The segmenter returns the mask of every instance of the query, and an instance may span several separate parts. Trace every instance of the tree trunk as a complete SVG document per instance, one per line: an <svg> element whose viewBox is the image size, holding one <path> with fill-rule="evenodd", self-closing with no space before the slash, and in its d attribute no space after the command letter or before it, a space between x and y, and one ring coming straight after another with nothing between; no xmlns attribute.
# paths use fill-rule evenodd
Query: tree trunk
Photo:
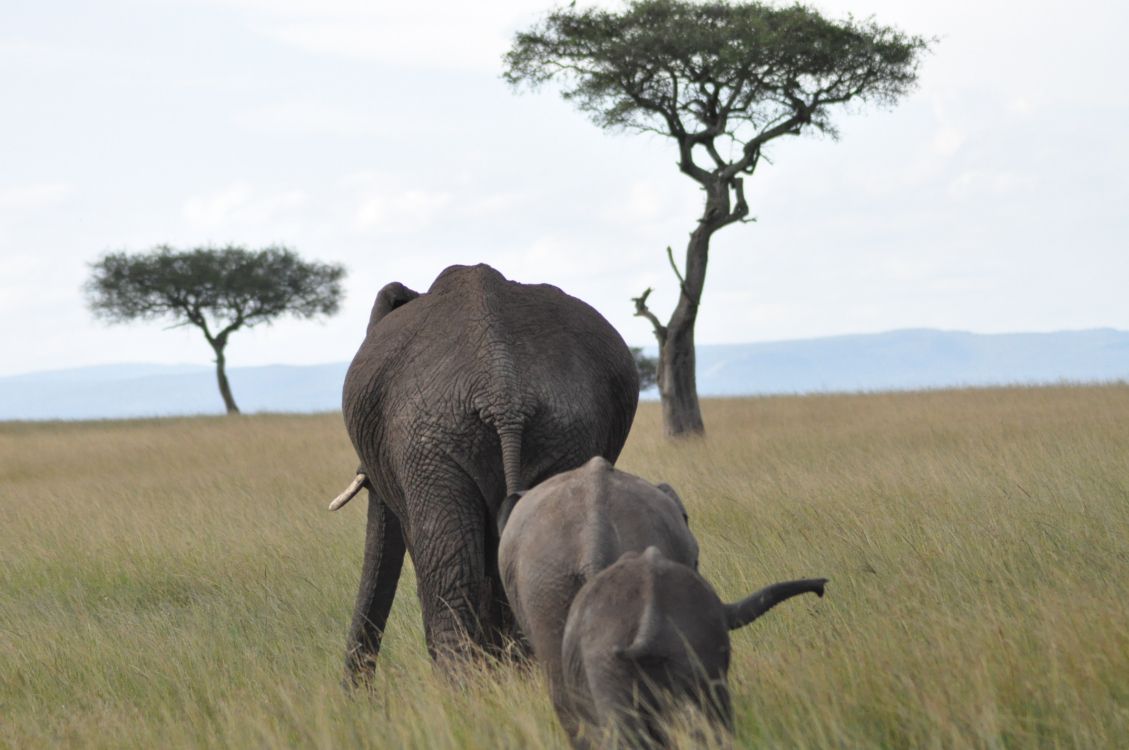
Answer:
<svg viewBox="0 0 1129 750"><path fill-rule="evenodd" d="M662 331L655 330L658 340L658 395L663 404L663 431L669 438L690 435L703 435L706 431L698 398L697 358L694 353L694 324L698 322L698 307L706 281L706 265L709 258L709 238L730 219L728 187L715 183L707 192L706 209L686 244L685 275L679 274L671 254L671 263L680 285L679 303Z"/></svg>
<svg viewBox="0 0 1129 750"><path fill-rule="evenodd" d="M216 372L219 389L228 415L241 413L233 398L228 380L225 371L224 345L218 342L212 344L216 355Z"/></svg>
<svg viewBox="0 0 1129 750"><path fill-rule="evenodd" d="M672 437L695 434L705 434L696 388L696 374L693 321L683 322L675 327L673 318L665 341L659 346L660 371L659 386L665 435Z"/></svg>
<svg viewBox="0 0 1129 750"><path fill-rule="evenodd" d="M665 435L672 437L705 434L696 387L696 359L694 333L698 308L704 286L710 237L717 228L716 217L729 215L727 188L722 187L709 192L703 217L692 234L687 245L684 276L679 274L680 291L679 300L660 338L660 360L659 385Z"/></svg>
<svg viewBox="0 0 1129 750"><path fill-rule="evenodd" d="M645 304L652 290L647 288L640 297L634 298L637 316L645 317L652 323L659 345L658 380L665 436L672 437L705 434L696 387L696 361L694 332L699 304L704 287L710 239L717 230L746 216L748 209L744 198L742 181L738 178L725 177L711 180L700 180L706 192L706 202L703 215L688 241L683 274L677 268L671 248L667 247L668 259L680 285L679 299L668 323L664 325ZM730 188L735 192L736 204L731 211Z"/></svg>

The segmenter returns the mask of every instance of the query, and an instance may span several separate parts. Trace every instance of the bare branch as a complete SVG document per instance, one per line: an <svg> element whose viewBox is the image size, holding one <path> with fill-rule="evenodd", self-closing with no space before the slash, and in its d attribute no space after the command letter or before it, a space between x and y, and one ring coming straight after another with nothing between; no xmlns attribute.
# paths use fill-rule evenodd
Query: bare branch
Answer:
<svg viewBox="0 0 1129 750"><path fill-rule="evenodd" d="M763 130L747 142L744 147L744 156L722 172L723 177L730 178L745 171L759 156L760 148L767 142L782 135L799 132L798 128L810 119L810 112L806 108L802 111L794 114L773 127Z"/></svg>
<svg viewBox="0 0 1129 750"><path fill-rule="evenodd" d="M643 317L650 321L653 327L656 337L660 343L660 347L665 343L667 335L667 328L660 321L654 313L647 307L646 302L653 289L648 287L639 297L632 298L636 309L635 316Z"/></svg>
<svg viewBox="0 0 1129 750"><path fill-rule="evenodd" d="M732 178L731 185L735 195L734 204L732 211L718 222L718 228L737 222L744 220L748 213L749 209L745 196L742 178Z"/></svg>
<svg viewBox="0 0 1129 750"><path fill-rule="evenodd" d="M668 245L666 249L667 256L670 266L679 282L681 293L689 298L690 296L686 287L686 283L684 277L677 267L673 254L672 248Z"/></svg>
<svg viewBox="0 0 1129 750"><path fill-rule="evenodd" d="M735 194L735 201L734 214L740 213L742 217L748 213L748 205L745 197L742 177L733 179L733 186Z"/></svg>
<svg viewBox="0 0 1129 750"><path fill-rule="evenodd" d="M706 186L712 181L713 175L710 171L703 168L696 163L693 158L693 150L694 141L692 137L683 137L678 140L680 157L679 162L679 167L682 172L693 179L701 185Z"/></svg>

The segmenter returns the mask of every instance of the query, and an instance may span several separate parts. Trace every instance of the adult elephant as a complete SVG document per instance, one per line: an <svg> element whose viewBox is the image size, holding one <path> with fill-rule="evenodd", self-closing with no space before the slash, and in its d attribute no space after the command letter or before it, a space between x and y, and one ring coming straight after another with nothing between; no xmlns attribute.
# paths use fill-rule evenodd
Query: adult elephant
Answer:
<svg viewBox="0 0 1129 750"><path fill-rule="evenodd" d="M406 549L412 557L429 653L437 660L466 652L468 642L494 651L517 632L502 589L497 564L497 515L504 500L554 474L577 467L596 454L615 461L625 441L638 403L639 380L631 353L618 333L594 308L550 285L528 285L509 281L488 265L447 267L423 295L391 282L378 293L364 339L347 372L342 396L345 423L361 464L355 481L330 507L336 510L363 486L369 490L367 533L362 574L347 644L346 670L354 682L372 673Z"/></svg>

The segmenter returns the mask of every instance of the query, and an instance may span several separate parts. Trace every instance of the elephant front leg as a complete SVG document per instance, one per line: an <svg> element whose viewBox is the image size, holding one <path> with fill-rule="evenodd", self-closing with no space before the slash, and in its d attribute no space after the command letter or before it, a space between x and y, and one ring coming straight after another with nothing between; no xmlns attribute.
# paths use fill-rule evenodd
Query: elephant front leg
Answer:
<svg viewBox="0 0 1129 750"><path fill-rule="evenodd" d="M347 681L355 686L371 678L401 570L405 549L404 537L399 519L370 488L365 549L361 579L347 642L345 665Z"/></svg>

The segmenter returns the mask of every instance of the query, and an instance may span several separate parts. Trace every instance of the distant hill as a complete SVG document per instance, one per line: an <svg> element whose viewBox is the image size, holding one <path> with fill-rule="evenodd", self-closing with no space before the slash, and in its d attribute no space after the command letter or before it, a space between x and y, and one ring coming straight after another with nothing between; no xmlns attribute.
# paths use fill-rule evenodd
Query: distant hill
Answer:
<svg viewBox="0 0 1129 750"><path fill-rule="evenodd" d="M1129 332L1106 329L1064 332L990 335L922 329L779 342L702 346L698 347L698 383L701 396L895 390L992 385L1129 380ZM0 420L87 419L222 413L222 405L210 365L120 364L0 377ZM338 410L346 362L307 366L278 365L229 369L229 376L236 399L244 411L309 412Z"/></svg>
<svg viewBox="0 0 1129 750"><path fill-rule="evenodd" d="M1053 383L1062 381L1095 382L1129 379L1129 332L1105 329L1048 333L983 334L925 329L914 329L880 333L777 342L699 347L697 378L701 395L715 395L896 390L988 385Z"/></svg>
<svg viewBox="0 0 1129 750"><path fill-rule="evenodd" d="M185 365L123 364L34 373L0 378L0 420L84 419L141 417L223 413L223 406L216 383L214 366ZM278 365L228 368L228 377L236 400L243 412L320 412L340 409L341 389L348 363L305 366Z"/></svg>

